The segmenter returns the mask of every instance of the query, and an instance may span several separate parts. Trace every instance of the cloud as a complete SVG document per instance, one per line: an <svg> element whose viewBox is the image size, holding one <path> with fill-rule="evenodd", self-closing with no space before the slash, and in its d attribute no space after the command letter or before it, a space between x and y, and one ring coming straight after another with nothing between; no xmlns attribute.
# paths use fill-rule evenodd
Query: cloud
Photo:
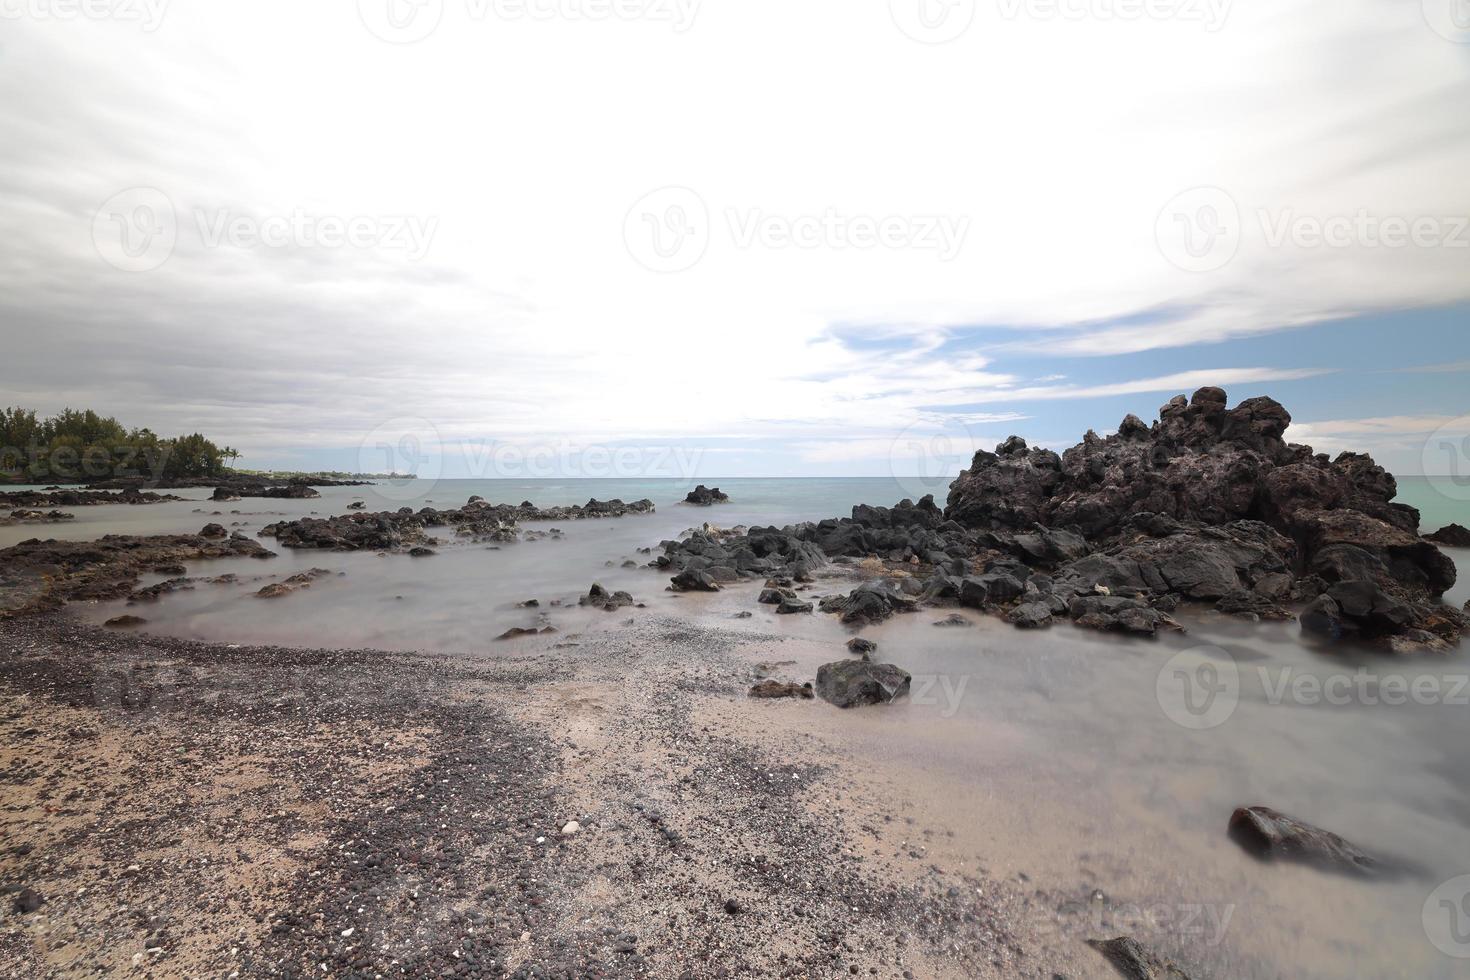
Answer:
<svg viewBox="0 0 1470 980"><path fill-rule="evenodd" d="M912 42L879 7L861 12L760 0L708 11L682 34L653 23L478 22L452 3L438 32L414 45L384 45L358 22L353 4L250 3L172 5L156 31L92 20L8 19L0 97L0 310L5 397L47 411L88 404L162 431L203 430L245 450L248 462L356 443L398 416L429 419L448 441L738 438L799 443L818 455L869 452L914 425L927 432L1013 420L974 406L1093 398L1316 377L1322 369L1269 365L1206 371L1193 346L1286 330L1365 310L1450 303L1470 297L1461 250L1272 247L1259 214L1470 215L1463 118L1470 62L1425 26L1416 5L1343 0L1326 20L1310 0L1237 6L1218 32L1191 23L1007 20L983 5L973 29L939 49ZM212 246L199 228L224 215L260 220L300 213L331 219L413 217L437 223L421 261L387 245ZM969 220L953 261L920 247L742 244L726 216L754 211L784 220ZM1197 274L1172 266L1156 241L1156 218L1173 195L1203 184L1226 188L1243 216L1239 254L1219 269ZM684 272L655 273L637 263L624 224L643 195L666 185L693 188L709 217L704 255ZM162 266L132 273L107 264L93 235L100 204L137 186L163 191L177 216L177 243ZM1046 358L1104 358L1156 349L1177 353L1165 366L1040 366ZM971 324L1006 324L986 351L959 353L946 345Z"/></svg>

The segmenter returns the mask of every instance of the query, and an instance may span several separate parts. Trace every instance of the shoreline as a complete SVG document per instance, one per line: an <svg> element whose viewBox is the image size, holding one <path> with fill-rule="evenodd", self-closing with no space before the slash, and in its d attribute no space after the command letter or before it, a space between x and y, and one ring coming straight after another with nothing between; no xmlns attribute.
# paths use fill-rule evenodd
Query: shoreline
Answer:
<svg viewBox="0 0 1470 980"><path fill-rule="evenodd" d="M907 862L901 871L874 860L914 831L888 821L886 801L860 800L834 759L799 743L773 747L755 724L714 731L699 722L713 704L753 719L787 707L744 703L745 637L667 619L584 638L576 648L491 657L246 647L112 633L55 614L0 622L0 724L14 803L4 814L3 874L46 898L35 914L12 918L0 965L17 975L65 977L142 967L152 976L438 976L446 966L465 976L580 975L675 977L733 975L1003 976L1074 971L1097 955L1085 947L1057 950L1024 910L1030 899L1009 884Z"/></svg>

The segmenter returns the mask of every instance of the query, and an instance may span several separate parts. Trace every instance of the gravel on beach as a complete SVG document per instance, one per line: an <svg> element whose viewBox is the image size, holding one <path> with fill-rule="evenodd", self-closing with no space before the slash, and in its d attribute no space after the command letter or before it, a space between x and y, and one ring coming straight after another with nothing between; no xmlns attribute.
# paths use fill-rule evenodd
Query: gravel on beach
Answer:
<svg viewBox="0 0 1470 980"><path fill-rule="evenodd" d="M6 803L0 813L0 975L35 977L440 977L1051 976L1076 956L1037 926L1036 899L998 883L917 865L902 874L867 857L914 831L843 789L843 761L812 745L774 745L759 734L760 711L824 710L813 702L746 705L748 664L735 651L750 639L667 619L493 656L414 655L207 644L97 629L53 614L0 623L0 761ZM751 730L707 724L706 705L752 712Z"/></svg>

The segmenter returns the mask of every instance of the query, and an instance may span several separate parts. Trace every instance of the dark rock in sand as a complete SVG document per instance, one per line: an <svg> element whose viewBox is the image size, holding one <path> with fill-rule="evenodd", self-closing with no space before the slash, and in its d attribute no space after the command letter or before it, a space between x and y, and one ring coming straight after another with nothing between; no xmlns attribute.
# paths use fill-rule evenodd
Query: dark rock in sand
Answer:
<svg viewBox="0 0 1470 980"><path fill-rule="evenodd" d="M29 915L39 910L45 904L46 899L32 888L27 887L21 889L12 900L12 909L16 914Z"/></svg>
<svg viewBox="0 0 1470 980"><path fill-rule="evenodd" d="M1269 861L1277 860L1306 864L1326 870L1371 877L1381 877L1391 870L1382 862L1335 834L1302 822L1269 807L1254 806L1235 809L1229 823L1229 837L1258 859Z"/></svg>
<svg viewBox="0 0 1470 980"><path fill-rule="evenodd" d="M813 604L793 597L783 598L776 610L777 614L784 615L810 613L814 611Z"/></svg>
<svg viewBox="0 0 1470 980"><path fill-rule="evenodd" d="M710 506L716 503L728 502L729 496L716 488L709 488L701 483L685 497L685 503L701 506Z"/></svg>
<svg viewBox="0 0 1470 980"><path fill-rule="evenodd" d="M823 699L841 708L887 703L908 693L911 679L909 673L891 664L880 664L857 660L848 660L825 664L819 667L816 683L816 693Z"/></svg>
<svg viewBox="0 0 1470 980"><path fill-rule="evenodd" d="M536 628L528 628L514 627L507 630L495 638L498 640L507 640L536 635L541 631Z"/></svg>
<svg viewBox="0 0 1470 980"><path fill-rule="evenodd" d="M141 617L134 615L122 615L106 620L103 626L114 628L130 628L145 625L148 621Z"/></svg>
<svg viewBox="0 0 1470 980"><path fill-rule="evenodd" d="M1459 524L1453 523L1443 527L1432 533L1424 536L1426 540L1447 546L1461 548L1470 548L1470 530Z"/></svg>
<svg viewBox="0 0 1470 980"><path fill-rule="evenodd" d="M1088 944L1100 953L1126 980L1190 980L1187 974L1173 963L1162 959L1130 937L1118 937L1111 940L1088 940Z"/></svg>
<svg viewBox="0 0 1470 980"><path fill-rule="evenodd" d="M811 684L784 683L769 679L760 682L750 688L749 694L751 698L764 699L789 698L810 699L814 696Z"/></svg>

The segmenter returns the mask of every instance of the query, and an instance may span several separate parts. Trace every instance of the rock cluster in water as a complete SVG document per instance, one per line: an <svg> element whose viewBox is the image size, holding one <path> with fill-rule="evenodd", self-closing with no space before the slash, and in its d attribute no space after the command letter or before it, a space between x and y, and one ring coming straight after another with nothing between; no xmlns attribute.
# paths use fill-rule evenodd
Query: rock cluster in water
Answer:
<svg viewBox="0 0 1470 980"><path fill-rule="evenodd" d="M716 503L729 502L729 496L716 488L710 488L700 484L686 496L685 503L701 506L710 506Z"/></svg>
<svg viewBox="0 0 1470 980"><path fill-rule="evenodd" d="M247 497L275 499L312 499L320 497L320 493L310 485L300 482L294 482L284 485L274 486L247 484L232 484L215 487L211 499L215 501L232 501Z"/></svg>
<svg viewBox="0 0 1470 980"><path fill-rule="evenodd" d="M136 590L142 575L149 572L182 573L182 562L233 557L274 558L275 554L239 532L223 537L215 534L142 536L110 535L88 542L32 539L0 551L0 618L59 608L68 601L130 598L141 602L187 586L187 580L174 578L142 590Z"/></svg>
<svg viewBox="0 0 1470 980"><path fill-rule="evenodd" d="M1467 618L1439 599L1455 583L1455 563L1418 532L1419 512L1395 501L1395 479L1365 454L1344 453L1333 459L1283 439L1290 415L1272 398L1252 398L1230 410L1223 390L1203 387L1188 400L1179 395L1163 407L1152 426L1131 415L1107 438L1090 433L1061 455L1012 436L992 452L981 451L953 483L943 511L930 496L890 508L858 505L848 519L724 532L707 528L663 544L653 564L676 572L675 590L708 589L742 578L785 576L801 579L830 562L857 564L870 578L845 595L824 597L819 607L857 627L927 605L957 605L999 614L1021 628L1044 628L1060 618L1088 628L1144 635L1179 627L1171 615L1181 603L1209 604L1222 613L1261 619L1290 619L1301 604L1303 628L1327 637L1367 639L1399 650L1448 649L1467 628Z"/></svg>
<svg viewBox="0 0 1470 980"><path fill-rule="evenodd" d="M433 541L427 530L440 527L453 528L456 537L481 542L505 542L518 540L520 522L580 520L652 513L655 505L647 499L634 502L588 500L588 504L565 507L539 508L530 503L494 505L475 495L461 509L445 510L429 507L372 513L359 512L324 518L311 517L273 523L262 529L259 535L276 538L286 548L344 551L367 550L412 553Z"/></svg>
<svg viewBox="0 0 1470 980"><path fill-rule="evenodd" d="M109 492L98 490L75 490L55 488L39 491L20 491L0 492L0 508L19 508L34 509L64 507L93 506L108 504L147 504L185 499L173 495L142 491L131 487L118 492Z"/></svg>

